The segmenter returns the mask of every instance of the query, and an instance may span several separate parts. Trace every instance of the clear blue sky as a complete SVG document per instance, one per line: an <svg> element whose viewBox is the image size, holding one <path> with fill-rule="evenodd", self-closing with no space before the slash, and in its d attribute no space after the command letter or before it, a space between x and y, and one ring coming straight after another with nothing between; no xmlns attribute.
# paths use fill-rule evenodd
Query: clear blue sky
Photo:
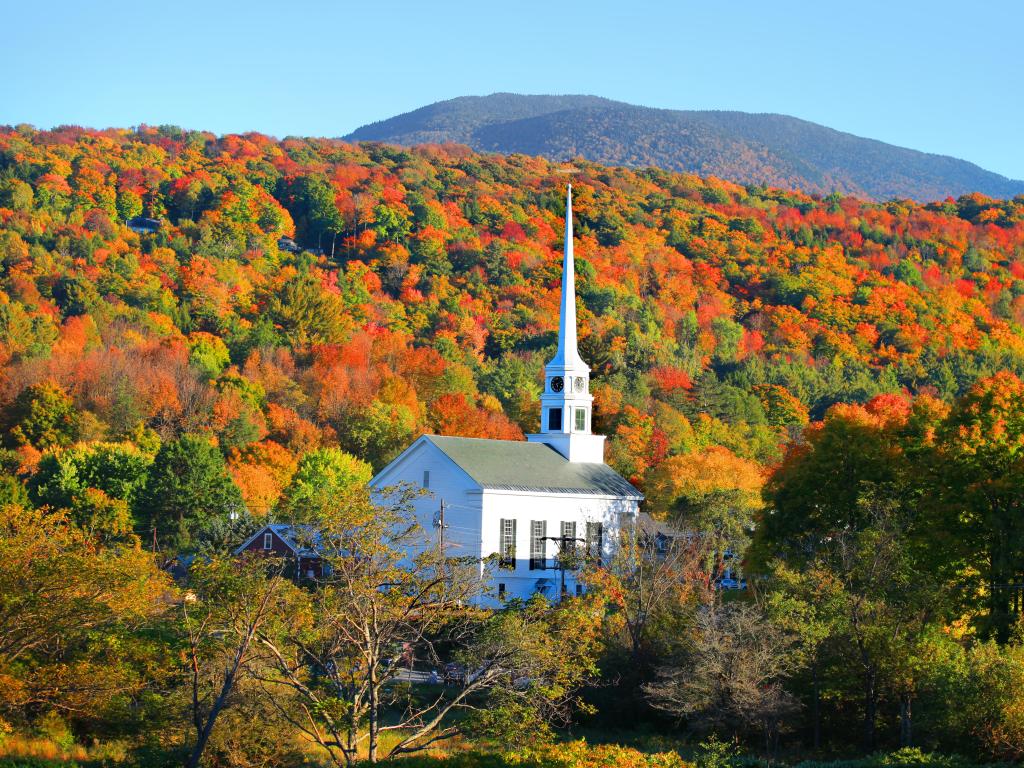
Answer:
<svg viewBox="0 0 1024 768"><path fill-rule="evenodd" d="M525 93L590 93L654 107L780 112L892 143L963 158L1014 178L1024 178L1024 6L1020 0L933 1L903 0L736 0L588 1L566 0L375 0L371 2L296 0L202 1L0 0L4 29L0 46L0 123L28 122L43 128L66 123L98 127L169 123L221 132L256 130L273 135L344 135L356 127L442 99L502 91Z"/></svg>

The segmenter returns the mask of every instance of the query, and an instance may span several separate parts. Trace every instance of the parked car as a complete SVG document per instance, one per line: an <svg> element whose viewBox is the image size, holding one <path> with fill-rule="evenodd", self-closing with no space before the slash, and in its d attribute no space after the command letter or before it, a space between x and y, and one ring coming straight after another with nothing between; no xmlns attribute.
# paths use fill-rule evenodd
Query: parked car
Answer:
<svg viewBox="0 0 1024 768"><path fill-rule="evenodd" d="M731 590L740 590L746 588L746 580L733 578L724 578L718 581L718 585L720 589Z"/></svg>
<svg viewBox="0 0 1024 768"><path fill-rule="evenodd" d="M464 667L459 663L451 662L444 665L444 681L446 685L465 685L466 681L466 672Z"/></svg>

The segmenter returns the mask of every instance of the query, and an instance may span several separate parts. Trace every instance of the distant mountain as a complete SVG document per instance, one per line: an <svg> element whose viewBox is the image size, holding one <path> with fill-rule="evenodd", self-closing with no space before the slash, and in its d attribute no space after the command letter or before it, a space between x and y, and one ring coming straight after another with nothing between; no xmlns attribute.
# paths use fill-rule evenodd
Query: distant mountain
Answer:
<svg viewBox="0 0 1024 768"><path fill-rule="evenodd" d="M359 128L345 138L354 141L379 141L403 145L458 142L482 151L539 155L558 160L579 156L595 162L636 167L648 166L714 176L745 184L765 184L825 194L835 191L876 199L905 198L933 200L975 191L1003 199L1024 193L1024 181L1013 180L952 157L920 152L849 134L789 116L728 111L681 111L640 107L593 96L520 95L503 93L480 97L463 97L441 102Z"/></svg>

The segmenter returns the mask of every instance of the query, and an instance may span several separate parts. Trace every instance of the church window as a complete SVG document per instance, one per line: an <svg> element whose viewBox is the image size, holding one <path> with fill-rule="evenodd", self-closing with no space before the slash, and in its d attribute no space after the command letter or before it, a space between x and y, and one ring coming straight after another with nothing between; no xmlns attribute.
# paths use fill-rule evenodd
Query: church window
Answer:
<svg viewBox="0 0 1024 768"><path fill-rule="evenodd" d="M502 601L506 599L506 583L498 583L498 599Z"/></svg>
<svg viewBox="0 0 1024 768"><path fill-rule="evenodd" d="M273 537L272 533L264 533L263 544L263 549L268 550L272 549L273 543Z"/></svg>
<svg viewBox="0 0 1024 768"><path fill-rule="evenodd" d="M582 408L577 408L575 411L575 430L581 432L586 430L586 410Z"/></svg>
<svg viewBox="0 0 1024 768"><path fill-rule="evenodd" d="M579 597L583 595L583 585L578 583L575 586L575 592L577 597Z"/></svg>
<svg viewBox="0 0 1024 768"><path fill-rule="evenodd" d="M423 481L422 485L424 489L429 489L430 485L430 470L424 470L423 475Z"/></svg>
<svg viewBox="0 0 1024 768"><path fill-rule="evenodd" d="M562 429L562 408L550 408L548 412L548 430L559 431Z"/></svg>
<svg viewBox="0 0 1024 768"><path fill-rule="evenodd" d="M603 525L598 522L588 522L586 528L586 550L588 558L600 565L603 546Z"/></svg>
<svg viewBox="0 0 1024 768"><path fill-rule="evenodd" d="M561 534L562 538L570 541L576 538L576 523L573 521L563 521L561 524Z"/></svg>
<svg viewBox="0 0 1024 768"><path fill-rule="evenodd" d="M542 570L546 568L545 556L546 544L546 521L531 521L530 550L530 555L529 570Z"/></svg>
<svg viewBox="0 0 1024 768"><path fill-rule="evenodd" d="M516 548L516 519L501 519L499 531L499 567L513 569L515 568Z"/></svg>

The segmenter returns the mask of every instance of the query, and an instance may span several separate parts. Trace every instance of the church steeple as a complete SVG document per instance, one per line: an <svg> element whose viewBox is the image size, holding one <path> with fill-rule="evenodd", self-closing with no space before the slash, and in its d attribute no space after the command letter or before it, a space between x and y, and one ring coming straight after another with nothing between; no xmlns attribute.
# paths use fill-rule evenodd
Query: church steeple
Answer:
<svg viewBox="0 0 1024 768"><path fill-rule="evenodd" d="M565 231L558 345L554 358L545 366L545 387L541 399L541 418L540 433L526 436L532 442L545 442L572 462L602 463L604 437L591 434L591 425L593 396L589 392L590 369L580 356L577 344L576 310L571 191L571 184L567 190Z"/></svg>
<svg viewBox="0 0 1024 768"><path fill-rule="evenodd" d="M557 366L577 368L585 368L589 373L589 368L579 355L577 342L576 304L574 262L572 209L572 188L570 183L567 188L562 282L561 287L560 322L557 352L548 367Z"/></svg>

